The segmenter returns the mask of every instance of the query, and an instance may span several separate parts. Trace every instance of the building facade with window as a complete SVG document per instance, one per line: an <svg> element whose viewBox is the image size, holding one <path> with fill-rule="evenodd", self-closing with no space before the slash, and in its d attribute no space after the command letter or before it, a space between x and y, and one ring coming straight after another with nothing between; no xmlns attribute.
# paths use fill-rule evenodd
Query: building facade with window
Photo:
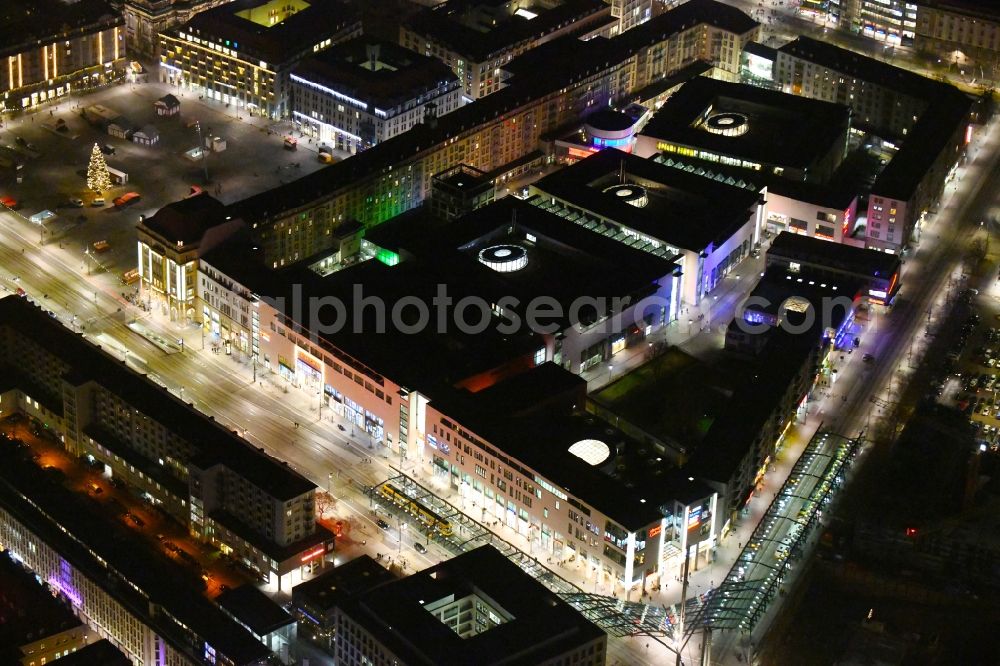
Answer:
<svg viewBox="0 0 1000 666"><path fill-rule="evenodd" d="M10 0L0 12L0 112L27 111L48 101L66 97L74 92L81 94L122 80L125 74L126 46L123 17L103 0L84 0L69 4L51 0Z"/></svg>
<svg viewBox="0 0 1000 666"><path fill-rule="evenodd" d="M188 21L197 13L225 4L232 0L197 0L193 2L185 2L178 0L127 0L123 3L126 39L130 53L154 58L158 56L158 50L160 43L159 34Z"/></svg>
<svg viewBox="0 0 1000 666"><path fill-rule="evenodd" d="M972 78L996 80L1000 63L1000 11L985 4L958 0L923 0L918 6L916 34L914 44L916 50L937 54L943 61L968 68Z"/></svg>
<svg viewBox="0 0 1000 666"><path fill-rule="evenodd" d="M438 61L389 43L365 38L359 38L331 48L300 63L290 75L293 119L303 131L316 138L324 145L355 153L409 130L414 124L452 112L463 104L460 82L447 67Z"/></svg>
<svg viewBox="0 0 1000 666"><path fill-rule="evenodd" d="M237 111L278 119L290 115L290 71L300 60L342 41L361 35L360 15L337 0L270 0L237 0L197 14L184 24L160 33L159 61L159 80L234 106Z"/></svg>

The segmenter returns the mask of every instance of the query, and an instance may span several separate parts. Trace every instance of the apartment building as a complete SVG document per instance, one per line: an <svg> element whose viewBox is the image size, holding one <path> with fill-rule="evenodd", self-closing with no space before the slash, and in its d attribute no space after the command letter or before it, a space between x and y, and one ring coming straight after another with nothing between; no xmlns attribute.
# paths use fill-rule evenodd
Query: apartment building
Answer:
<svg viewBox="0 0 1000 666"><path fill-rule="evenodd" d="M947 179L964 154L966 144L971 140L972 100L953 86L926 78L862 55L805 36L779 48L774 77L786 92L848 105L853 109L852 121L854 125L902 145L873 183L867 211L867 247L898 253L910 243L919 241L921 222L936 207Z"/></svg>
<svg viewBox="0 0 1000 666"><path fill-rule="evenodd" d="M64 3L57 0L11 0L0 7L0 111L7 112L29 110L51 100L62 98L74 92L81 93L121 80L125 75L126 46L122 15L103 0L83 0L73 3Z"/></svg>
<svg viewBox="0 0 1000 666"><path fill-rule="evenodd" d="M290 115L290 72L301 59L361 34L360 14L337 0L237 0L197 14L184 24L160 33L160 80L242 109L247 113L278 119Z"/></svg>
<svg viewBox="0 0 1000 666"><path fill-rule="evenodd" d="M134 665L186 666L192 664L239 666L263 666L273 661L271 652L239 624L233 621L203 595L203 588L175 564L116 521L111 520L95 505L87 502L11 446L3 446L0 453L0 547L45 582L53 592L66 599L90 633L113 644ZM115 664L103 651L99 662L89 661L84 663ZM1 397L5 406L14 402L10 390Z"/></svg>
<svg viewBox="0 0 1000 666"><path fill-rule="evenodd" d="M914 46L917 50L937 54L946 62L969 67L969 73L972 78L996 79L1000 55L1000 12L986 4L957 0L924 0L918 5L917 22Z"/></svg>

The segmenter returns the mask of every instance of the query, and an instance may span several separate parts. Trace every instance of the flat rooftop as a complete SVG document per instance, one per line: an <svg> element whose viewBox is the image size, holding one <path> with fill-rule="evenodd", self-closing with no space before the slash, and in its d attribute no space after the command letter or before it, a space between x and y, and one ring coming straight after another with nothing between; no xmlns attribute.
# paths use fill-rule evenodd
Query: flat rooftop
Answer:
<svg viewBox="0 0 1000 666"><path fill-rule="evenodd" d="M902 147L877 178L871 191L877 195L906 201L913 196L927 172L952 138L968 121L973 103L972 99L950 84L934 80L861 54L810 38L802 36L778 49L780 52L886 88L891 91L923 101L926 105L913 127L902 140Z"/></svg>
<svg viewBox="0 0 1000 666"><path fill-rule="evenodd" d="M416 666L439 666L443 664L467 664L525 666L542 663L574 648L604 638L604 632L565 602L511 562L491 546L482 546L405 578L380 585L345 603L343 610L403 662ZM489 629L463 637L432 614L437 609L470 597L475 598L477 607L490 609L492 617L483 617Z"/></svg>
<svg viewBox="0 0 1000 666"><path fill-rule="evenodd" d="M140 224L172 245L176 244L187 245L200 241L206 231L227 221L226 207L219 201L207 194L201 193L168 204L149 217L144 218Z"/></svg>
<svg viewBox="0 0 1000 666"><path fill-rule="evenodd" d="M699 252L713 244L720 245L748 221L758 203L760 193L682 171L614 149L608 148L539 180L531 186L533 192L541 192L537 202L544 209L550 206L546 194L562 200L571 206L629 227L648 236L678 248ZM610 188L629 185L642 187L648 201L642 208L631 204Z"/></svg>
<svg viewBox="0 0 1000 666"><path fill-rule="evenodd" d="M323 573L294 587L292 592L294 604L325 614L340 606L349 599L356 597L379 585L397 579L392 573L368 555L362 555Z"/></svg>
<svg viewBox="0 0 1000 666"><path fill-rule="evenodd" d="M67 329L37 306L22 297L9 296L0 300L0 327L11 327L51 352L70 368L65 380L77 385L92 381L121 396L143 414L167 427L179 436L190 442L199 450L198 457L202 464L223 464L278 500L289 500L315 489L314 485L282 463L268 456L213 419L185 404L163 388L130 369L120 360L113 357L81 336ZM49 391L36 389L33 394L47 395ZM48 396L60 403L61 410L61 396Z"/></svg>
<svg viewBox="0 0 1000 666"><path fill-rule="evenodd" d="M824 267L841 270L872 277L889 278L900 270L901 262L898 255L823 240L784 231L776 236L767 251L768 257L777 256L794 259Z"/></svg>
<svg viewBox="0 0 1000 666"><path fill-rule="evenodd" d="M521 313L532 299L549 296L562 304L567 314L574 300L587 297L608 299L630 295L648 295L662 280L677 270L677 255L656 256L581 227L514 197L507 197L445 225L411 219L404 224L387 223L369 232L367 240L377 245L400 249L415 262L425 267L427 280L449 285L451 293L477 295L495 303L503 296L516 297L518 304L510 308ZM590 323L585 314L581 313L582 323ZM446 271L434 270L439 266L447 267Z"/></svg>
<svg viewBox="0 0 1000 666"><path fill-rule="evenodd" d="M846 130L850 121L850 107L743 84L726 82L706 77L697 77L688 82L672 95L643 128L641 135L681 145L699 148L718 154L735 156L762 164L806 168L821 159L840 143L842 150L846 149Z"/></svg>
<svg viewBox="0 0 1000 666"><path fill-rule="evenodd" d="M633 423L641 424L643 429L663 441L672 443L682 450L692 450L702 441L714 422L728 407L733 395L732 379L676 347L672 347L664 353L591 394L588 399Z"/></svg>
<svg viewBox="0 0 1000 666"><path fill-rule="evenodd" d="M753 171L740 167L673 153L658 153L648 159L682 171L686 171L710 179L717 180L753 191L758 192L766 186L768 192L814 205L841 210L846 210L858 196L854 190L836 183L794 180L777 175L770 171ZM843 163L836 173L840 174L847 163Z"/></svg>
<svg viewBox="0 0 1000 666"><path fill-rule="evenodd" d="M217 40L241 56L252 54L256 58L265 60L271 70L309 49L315 44L360 21L360 14L348 4L339 0L237 0L197 13L184 25L169 29L172 36L179 32L191 33L203 39Z"/></svg>
<svg viewBox="0 0 1000 666"><path fill-rule="evenodd" d="M118 25L124 25L124 18L120 10L116 11L106 0L80 0L76 2L65 2L58 0L4 0L0 5L0 56L14 55L29 47L44 45L51 41L67 39L99 29L105 29Z"/></svg>
<svg viewBox="0 0 1000 666"><path fill-rule="evenodd" d="M568 24L606 13L609 6L601 0L557 0L553 2L542 0L529 0L525 2L503 2L495 0L451 0L441 5L423 10L407 20L405 28L445 45L450 49L477 62L528 40L541 37Z"/></svg>
<svg viewBox="0 0 1000 666"><path fill-rule="evenodd" d="M384 111L389 111L453 81L457 87L458 81L452 70L439 60L405 49L398 45L368 37L361 37L332 47L300 62L293 70L293 74Z"/></svg>
<svg viewBox="0 0 1000 666"><path fill-rule="evenodd" d="M245 584L236 588L225 591L215 599L219 606L258 636L265 636L270 633L295 622L294 618L287 613L282 607L251 584Z"/></svg>

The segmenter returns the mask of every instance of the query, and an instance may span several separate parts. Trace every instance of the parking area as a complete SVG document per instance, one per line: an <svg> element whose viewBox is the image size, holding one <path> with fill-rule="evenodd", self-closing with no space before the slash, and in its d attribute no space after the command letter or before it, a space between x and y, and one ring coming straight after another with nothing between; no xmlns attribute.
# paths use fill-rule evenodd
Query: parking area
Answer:
<svg viewBox="0 0 1000 666"><path fill-rule="evenodd" d="M97 261L114 271L128 270L135 262L135 227L140 215L151 215L164 205L189 195L194 185L228 204L299 178L324 166L319 160L316 143L298 135L297 150L286 150L283 139L293 131L289 122L277 123L236 113L221 103L204 100L163 83L125 84L67 100L50 109L1 123L0 145L16 153L24 163L18 183L10 170L0 183L0 197L11 197L18 205L17 214L27 220L47 209L58 216L36 226L39 242L78 245L81 251L102 240L108 244ZM157 144L147 146L111 136L86 121L80 111L95 104L127 118L136 127L151 126L159 137ZM87 168L94 143L108 148L105 158L109 167L127 175L127 181L103 193L105 206L90 206L95 196L86 187ZM196 120L204 137L220 137L226 144L221 152L208 151L205 163L186 154L200 144ZM173 116L157 116L153 103L169 92L180 100L180 112ZM115 206L113 200L133 192L139 196L123 206Z"/></svg>
<svg viewBox="0 0 1000 666"><path fill-rule="evenodd" d="M63 486L81 495L110 520L118 521L138 536L147 540L178 566L200 577L204 584L205 596L213 597L227 589L236 587L252 580L238 565L209 544L200 543L189 535L186 528L150 501L138 495L118 478L112 478L101 462L86 458L77 459L69 455L55 439L54 433L42 425L19 414L13 414L0 422L0 444L26 445L30 449L32 459L47 472L58 477Z"/></svg>
<svg viewBox="0 0 1000 666"><path fill-rule="evenodd" d="M1000 309L994 299L981 294L975 289L968 289L961 294L956 320L962 324L955 327L938 377L932 381L931 390L939 402L955 407L967 415L976 433L976 438L981 447L996 452L1000 449L1000 341Z"/></svg>

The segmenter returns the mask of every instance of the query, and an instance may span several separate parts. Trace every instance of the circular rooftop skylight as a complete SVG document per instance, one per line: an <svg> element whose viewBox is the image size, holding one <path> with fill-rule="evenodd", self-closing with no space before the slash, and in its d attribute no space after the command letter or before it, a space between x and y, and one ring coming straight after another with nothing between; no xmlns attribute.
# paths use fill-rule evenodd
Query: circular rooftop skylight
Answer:
<svg viewBox="0 0 1000 666"><path fill-rule="evenodd" d="M593 466L597 466L606 460L610 455L610 449L604 442L593 439L585 439L575 443L569 448L569 452Z"/></svg>
<svg viewBox="0 0 1000 666"><path fill-rule="evenodd" d="M633 206L640 208L645 207L648 203L648 198L645 187L633 184L615 185L607 188L603 191L620 199Z"/></svg>
<svg viewBox="0 0 1000 666"><path fill-rule="evenodd" d="M705 121L704 128L710 133L732 137L739 136L747 132L749 128L749 120L746 115L740 113L730 112L721 112L711 116Z"/></svg>
<svg viewBox="0 0 1000 666"><path fill-rule="evenodd" d="M496 245L484 249L479 252L479 262L498 272L513 272L524 268L528 262L527 251L522 247L515 245Z"/></svg>

